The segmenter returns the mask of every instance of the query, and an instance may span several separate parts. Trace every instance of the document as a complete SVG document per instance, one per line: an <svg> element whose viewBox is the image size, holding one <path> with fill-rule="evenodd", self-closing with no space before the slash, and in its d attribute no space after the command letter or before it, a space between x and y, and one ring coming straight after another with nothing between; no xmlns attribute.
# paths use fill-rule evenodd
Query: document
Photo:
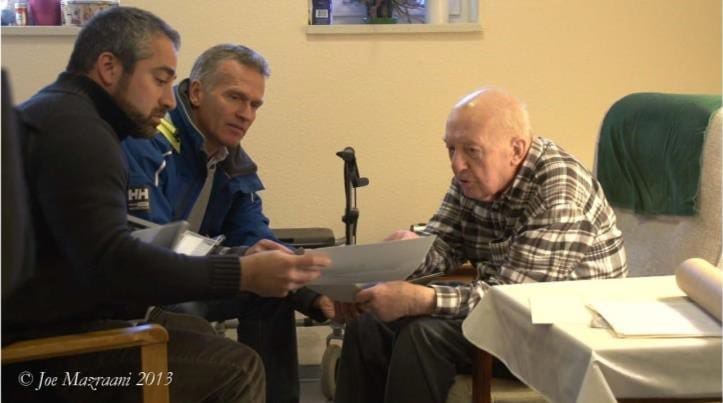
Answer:
<svg viewBox="0 0 723 403"><path fill-rule="evenodd" d="M177 253L193 256L204 256L210 252L223 238L209 238L200 235L187 229L189 224L185 221L179 221L161 225L152 224L147 228L136 230L131 232L131 236L139 239L144 242L170 249Z"/></svg>
<svg viewBox="0 0 723 403"><path fill-rule="evenodd" d="M322 270L322 276L307 284L307 287L340 302L353 302L357 292L365 287L372 286L378 282L404 280L416 270L423 262L436 237L432 235L416 239L393 241L361 245L350 245L322 248L310 250L306 253L324 255L330 257L332 262L330 266Z"/></svg>
<svg viewBox="0 0 723 403"><path fill-rule="evenodd" d="M591 316L590 312L586 307L585 301L582 297L574 296L538 296L529 298L529 302L532 324L539 325L562 324L573 324L588 325L591 321Z"/></svg>
<svg viewBox="0 0 723 403"><path fill-rule="evenodd" d="M686 297L675 297L662 300L618 301L609 301L605 300L589 302L588 307L600 315L615 333L618 337L721 337L721 325L715 319Z"/></svg>

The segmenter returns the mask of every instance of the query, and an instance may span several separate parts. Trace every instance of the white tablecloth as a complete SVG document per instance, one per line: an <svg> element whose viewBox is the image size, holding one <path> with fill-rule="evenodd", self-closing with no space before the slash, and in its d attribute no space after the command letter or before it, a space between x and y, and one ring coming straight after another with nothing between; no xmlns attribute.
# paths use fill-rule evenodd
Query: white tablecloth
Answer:
<svg viewBox="0 0 723 403"><path fill-rule="evenodd" d="M470 314L463 324L463 332L472 343L503 361L515 375L553 402L616 402L616 398L677 397L705 397L721 395L721 338L618 338L608 329L590 327L591 314L582 308L590 299L619 299L635 297L648 297L655 299L684 296L675 283L674 275L620 279L522 284L493 287ZM541 298L560 301L559 309L550 309L555 323L533 325L531 321L530 298L536 301ZM587 316L581 321L580 312Z"/></svg>

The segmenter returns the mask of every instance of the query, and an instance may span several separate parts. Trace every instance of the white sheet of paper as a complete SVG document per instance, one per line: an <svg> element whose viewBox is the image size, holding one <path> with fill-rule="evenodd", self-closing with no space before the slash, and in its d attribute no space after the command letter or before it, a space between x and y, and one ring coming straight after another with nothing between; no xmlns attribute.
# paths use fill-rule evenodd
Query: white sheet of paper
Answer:
<svg viewBox="0 0 723 403"><path fill-rule="evenodd" d="M623 337L721 337L721 324L694 303L686 298L682 297L663 301L658 300L650 301L591 301L588 306L602 316L618 336Z"/></svg>
<svg viewBox="0 0 723 403"><path fill-rule="evenodd" d="M430 236L410 240L390 241L372 244L340 246L309 250L307 253L322 254L331 258L332 264L323 270L321 276L315 280L307 284L309 288L338 301L345 302L353 302L355 294L363 287L378 282L400 280L404 280L417 269L424 260L428 251L436 237Z"/></svg>
<svg viewBox="0 0 723 403"><path fill-rule="evenodd" d="M554 296L539 296L529 298L529 303L531 314L531 320L533 324L558 324L562 323L569 324L577 324L588 325L591 321L591 313L586 306L586 301L579 297L567 296L556 297Z"/></svg>

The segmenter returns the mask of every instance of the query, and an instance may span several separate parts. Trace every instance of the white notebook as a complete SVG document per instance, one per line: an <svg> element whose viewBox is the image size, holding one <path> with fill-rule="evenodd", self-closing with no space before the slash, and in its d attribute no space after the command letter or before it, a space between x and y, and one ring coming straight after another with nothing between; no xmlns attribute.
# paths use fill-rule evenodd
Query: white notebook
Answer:
<svg viewBox="0 0 723 403"><path fill-rule="evenodd" d="M600 300L587 303L588 307L601 316L619 337L721 337L721 324L690 300L684 297L661 300L617 301Z"/></svg>

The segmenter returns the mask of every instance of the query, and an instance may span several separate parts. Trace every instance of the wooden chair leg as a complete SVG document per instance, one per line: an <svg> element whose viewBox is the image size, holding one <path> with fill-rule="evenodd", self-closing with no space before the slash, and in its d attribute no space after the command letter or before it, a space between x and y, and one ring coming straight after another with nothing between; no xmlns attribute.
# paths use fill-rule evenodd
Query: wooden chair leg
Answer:
<svg viewBox="0 0 723 403"><path fill-rule="evenodd" d="M169 386L173 380L172 374L169 374L167 366L167 347L165 343L158 343L141 346L141 369L140 380L144 382L143 391L143 402L148 403L169 403Z"/></svg>
<svg viewBox="0 0 723 403"><path fill-rule="evenodd" d="M472 399L473 403L491 403L492 358L490 354L480 349L475 348L474 352L472 369L473 393Z"/></svg>

